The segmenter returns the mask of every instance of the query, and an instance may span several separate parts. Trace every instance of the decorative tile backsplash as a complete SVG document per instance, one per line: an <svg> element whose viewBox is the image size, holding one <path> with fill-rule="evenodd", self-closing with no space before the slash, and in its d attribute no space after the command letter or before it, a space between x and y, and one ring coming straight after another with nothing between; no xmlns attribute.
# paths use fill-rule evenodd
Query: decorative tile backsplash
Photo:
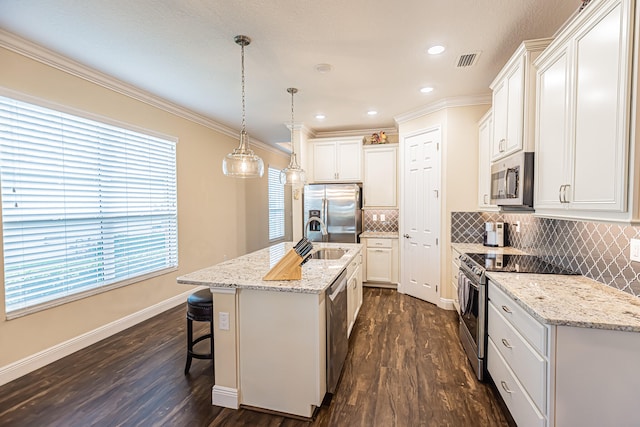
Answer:
<svg viewBox="0 0 640 427"><path fill-rule="evenodd" d="M363 210L363 231L378 232L398 232L398 221L399 211L396 209L377 209L373 210ZM385 215L385 221L381 221L381 215ZM374 221L374 215L377 217L376 221Z"/></svg>
<svg viewBox="0 0 640 427"><path fill-rule="evenodd" d="M636 296L640 296L640 263L631 263L629 259L629 239L640 238L640 227L615 224L542 218L535 217L531 214L471 212L452 212L451 242L468 243L483 243L483 224L487 221L500 221L508 223L508 245L542 257L554 264L570 269L588 277L624 291ZM520 233L514 233L516 221L520 221Z"/></svg>

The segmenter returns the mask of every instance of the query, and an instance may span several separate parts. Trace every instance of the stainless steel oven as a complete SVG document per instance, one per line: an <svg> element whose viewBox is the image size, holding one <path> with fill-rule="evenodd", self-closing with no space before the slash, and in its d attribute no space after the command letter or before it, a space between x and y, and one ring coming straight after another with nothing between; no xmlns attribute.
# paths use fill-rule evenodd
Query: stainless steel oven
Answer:
<svg viewBox="0 0 640 427"><path fill-rule="evenodd" d="M473 263L469 257L464 254L460 257L460 272L458 282L460 309L459 333L462 345L476 375L479 380L483 380L485 375L486 333L486 311L487 289L484 271Z"/></svg>

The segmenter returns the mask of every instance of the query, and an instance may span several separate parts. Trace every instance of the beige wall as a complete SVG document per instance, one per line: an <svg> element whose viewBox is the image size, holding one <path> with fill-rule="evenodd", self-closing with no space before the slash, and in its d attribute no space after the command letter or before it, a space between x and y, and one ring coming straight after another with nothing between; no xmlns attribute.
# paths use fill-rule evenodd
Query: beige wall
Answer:
<svg viewBox="0 0 640 427"><path fill-rule="evenodd" d="M231 258L268 245L266 177L259 180L237 180L224 177L221 170L222 157L237 145L236 139L103 87L0 47L0 85L6 89L158 132L178 138L177 157L179 262L178 271L36 313L7 321L4 314L4 292L0 292L0 367L4 366L189 290L188 286L176 285L176 276L222 261L225 256ZM254 148L267 164L284 167L288 164L288 155Z"/></svg>
<svg viewBox="0 0 640 427"><path fill-rule="evenodd" d="M399 124L400 141L407 135L438 126L442 128L442 145L441 185L442 197L441 222L441 270L440 275L441 291L441 298L453 298L453 291L450 283L451 267L450 244L451 220L451 211L472 211L477 210L478 142L478 121L490 107L489 105L474 105L470 106L445 108L424 116Z"/></svg>

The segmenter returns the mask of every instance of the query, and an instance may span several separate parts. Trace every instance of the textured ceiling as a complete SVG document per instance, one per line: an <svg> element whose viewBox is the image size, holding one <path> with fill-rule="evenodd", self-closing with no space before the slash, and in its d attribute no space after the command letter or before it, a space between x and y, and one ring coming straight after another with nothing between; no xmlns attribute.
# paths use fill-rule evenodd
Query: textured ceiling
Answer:
<svg viewBox="0 0 640 427"><path fill-rule="evenodd" d="M396 1L372 0L328 1L286 0L0 0L0 28L208 117L228 127L239 129L241 116L240 87L240 47L233 42L234 35L246 34L254 41L245 48L247 129L251 136L270 144L289 140L290 97L285 88L296 87L300 90L295 99L296 120L316 133L394 127L394 116L411 112L448 97L490 94L489 84L522 40L551 36L581 4L579 0L409 0ZM476 65L463 69L455 68L459 54L482 52ZM442 44L448 49L439 56L426 55L426 49L433 44ZM331 63L333 70L325 75L315 71L315 64ZM422 86L432 86L436 89L427 95L419 92ZM373 108L380 113L372 117L365 113ZM321 121L314 117L322 112L328 117Z"/></svg>

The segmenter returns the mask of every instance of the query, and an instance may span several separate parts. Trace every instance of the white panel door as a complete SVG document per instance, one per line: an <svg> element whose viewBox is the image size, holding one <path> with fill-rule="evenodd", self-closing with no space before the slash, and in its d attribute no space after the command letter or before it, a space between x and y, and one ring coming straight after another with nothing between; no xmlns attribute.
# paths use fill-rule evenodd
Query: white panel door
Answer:
<svg viewBox="0 0 640 427"><path fill-rule="evenodd" d="M402 276L398 289L402 292L435 304L439 303L440 256L438 243L440 230L440 156L441 130L437 128L420 134L405 138L404 172L405 176L403 194L403 233Z"/></svg>

